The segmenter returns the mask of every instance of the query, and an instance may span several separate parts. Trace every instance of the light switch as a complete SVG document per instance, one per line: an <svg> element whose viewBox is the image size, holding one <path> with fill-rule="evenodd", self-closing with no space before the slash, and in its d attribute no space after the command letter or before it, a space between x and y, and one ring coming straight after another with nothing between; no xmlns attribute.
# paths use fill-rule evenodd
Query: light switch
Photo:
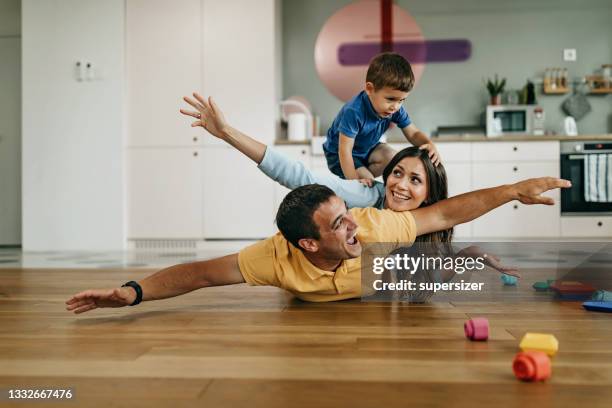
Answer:
<svg viewBox="0 0 612 408"><path fill-rule="evenodd" d="M563 52L563 60L566 61L575 61L577 60L577 56L576 49L572 48L568 49L564 49Z"/></svg>

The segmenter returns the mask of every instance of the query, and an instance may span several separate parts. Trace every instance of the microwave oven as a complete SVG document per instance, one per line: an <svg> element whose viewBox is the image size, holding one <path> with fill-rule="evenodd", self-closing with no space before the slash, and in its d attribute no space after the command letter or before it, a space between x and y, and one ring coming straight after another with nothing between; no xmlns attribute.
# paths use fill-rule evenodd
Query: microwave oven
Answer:
<svg viewBox="0 0 612 408"><path fill-rule="evenodd" d="M544 135L544 112L541 107L533 105L488 105L486 111L486 132L488 137L502 136L507 135Z"/></svg>

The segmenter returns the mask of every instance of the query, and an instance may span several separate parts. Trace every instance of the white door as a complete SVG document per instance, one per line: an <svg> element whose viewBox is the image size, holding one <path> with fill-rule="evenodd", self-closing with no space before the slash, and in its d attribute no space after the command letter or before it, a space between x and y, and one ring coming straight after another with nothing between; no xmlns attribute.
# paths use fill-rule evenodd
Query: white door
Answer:
<svg viewBox="0 0 612 408"><path fill-rule="evenodd" d="M225 146L207 146L204 150L204 161L203 165L204 179L204 234L206 239L255 239L268 237L276 231L274 223L274 182L257 169L255 163L236 150Z"/></svg>
<svg viewBox="0 0 612 408"><path fill-rule="evenodd" d="M203 239L202 210L202 148L130 148L128 158L129 167L128 180L128 238L133 239Z"/></svg>
<svg viewBox="0 0 612 408"><path fill-rule="evenodd" d="M21 243L21 126L21 73L21 57L20 52L21 42L20 38L0 38L0 245L17 245Z"/></svg>
<svg viewBox="0 0 612 408"><path fill-rule="evenodd" d="M195 146L200 144L201 128L190 128L191 118L179 114L179 107L190 108L181 98L190 95L194 91L202 92L202 56L203 50L201 35L201 0L127 0L126 9L126 47L128 98L127 104L129 121L128 142L130 146Z"/></svg>

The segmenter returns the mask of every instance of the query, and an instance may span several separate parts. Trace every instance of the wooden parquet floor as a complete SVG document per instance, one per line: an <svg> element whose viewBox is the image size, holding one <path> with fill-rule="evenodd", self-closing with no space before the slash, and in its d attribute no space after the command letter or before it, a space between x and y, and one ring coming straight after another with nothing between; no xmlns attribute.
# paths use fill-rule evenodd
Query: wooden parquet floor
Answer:
<svg viewBox="0 0 612 408"><path fill-rule="evenodd" d="M612 406L612 315L583 311L580 302L537 301L529 283L520 284L515 302L435 302L419 305L396 303L363 303L358 300L319 304L305 303L278 289L243 285L200 290L181 297L142 304L135 308L103 309L77 316L65 311L64 301L72 294L88 288L109 287L150 274L149 270L126 270L0 269L0 388L3 393L0 406L141 407L293 407L522 406ZM547 383L521 383L515 379L510 366L521 336L528 331L553 333L560 341L560 351L553 361L553 376ZM7 401L7 389L71 388L74 394L74 401ZM463 336L463 321L476 315L489 318L492 333L489 342L470 342Z"/></svg>

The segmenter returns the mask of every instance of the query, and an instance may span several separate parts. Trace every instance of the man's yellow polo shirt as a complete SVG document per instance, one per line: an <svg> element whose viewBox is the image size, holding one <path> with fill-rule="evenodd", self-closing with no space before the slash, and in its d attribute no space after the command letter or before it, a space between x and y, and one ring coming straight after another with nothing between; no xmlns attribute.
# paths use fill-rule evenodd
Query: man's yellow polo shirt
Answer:
<svg viewBox="0 0 612 408"><path fill-rule="evenodd" d="M361 257L344 260L334 273L320 269L311 264L301 251L288 242L280 233L245 248L238 255L239 268L246 282L252 285L263 285L274 286L285 289L301 299L313 302L333 301L361 297ZM414 218L410 212L395 212L391 210L381 210L374 208L352 208L350 212L359 226L357 237L361 243L392 242L413 243L416 237L416 226Z"/></svg>

